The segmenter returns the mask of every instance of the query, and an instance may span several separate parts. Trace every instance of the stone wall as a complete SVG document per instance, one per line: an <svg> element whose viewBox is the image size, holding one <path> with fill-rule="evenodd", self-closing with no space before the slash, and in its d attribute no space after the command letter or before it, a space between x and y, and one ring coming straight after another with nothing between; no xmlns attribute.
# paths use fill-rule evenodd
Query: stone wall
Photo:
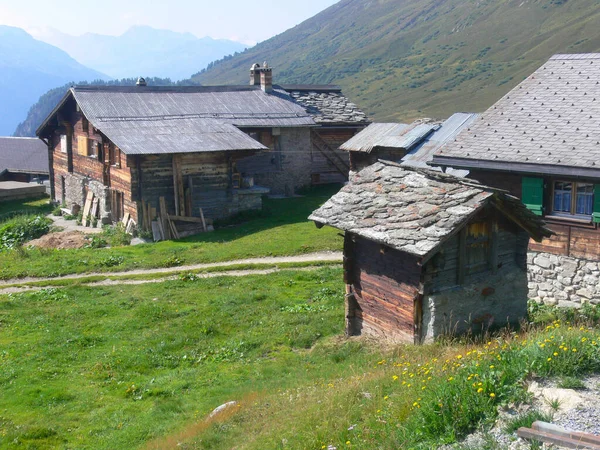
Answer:
<svg viewBox="0 0 600 450"><path fill-rule="evenodd" d="M269 188L271 193L291 196L300 188L311 185L311 145L310 128L281 128L278 138L279 143L274 150L261 152L260 154L242 159L235 164L244 177L253 177L255 185Z"/></svg>
<svg viewBox="0 0 600 450"><path fill-rule="evenodd" d="M99 199L99 224L105 224L110 222L110 208L109 189L101 183L84 176L77 174L68 174L64 175L65 197L66 206L72 210L76 204L82 212L84 206L87 193L89 191L93 192L95 197Z"/></svg>
<svg viewBox="0 0 600 450"><path fill-rule="evenodd" d="M451 335L464 333L470 330L474 332L485 331L490 328L505 326L509 324L517 325L521 319L526 318L527 308L527 273L521 268L511 266L500 270L494 275L487 272L477 278L473 277L469 283L424 296L423 305L422 342L431 342L440 335Z"/></svg>
<svg viewBox="0 0 600 450"><path fill-rule="evenodd" d="M528 252L528 264L529 298L541 303L563 307L580 307L582 303L589 302L596 304L600 303L600 263L586 260L546 253Z"/></svg>

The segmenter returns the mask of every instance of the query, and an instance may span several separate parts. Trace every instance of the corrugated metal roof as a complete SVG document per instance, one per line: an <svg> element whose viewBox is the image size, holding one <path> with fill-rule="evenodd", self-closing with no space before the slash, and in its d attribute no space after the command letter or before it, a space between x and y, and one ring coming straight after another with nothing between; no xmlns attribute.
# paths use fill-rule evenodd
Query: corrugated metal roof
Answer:
<svg viewBox="0 0 600 450"><path fill-rule="evenodd" d="M557 171L575 175L600 166L600 129L599 125L600 111L600 53L592 54L556 55L486 111L463 132L436 153L433 161L443 165L446 160L460 161L460 167L475 167L484 168L503 164L505 171L508 163L514 170L537 173L536 166L547 168L553 167Z"/></svg>
<svg viewBox="0 0 600 450"><path fill-rule="evenodd" d="M479 114L473 113L456 113L441 124L441 125L407 153L402 159L401 165L406 166L426 168L430 168L428 163L432 161L433 156L438 149L455 138L457 134L475 121ZM469 172L465 170L457 170L449 169L449 173L458 176L466 176Z"/></svg>
<svg viewBox="0 0 600 450"><path fill-rule="evenodd" d="M415 145L421 141L434 130L437 125L432 123L424 123L417 121L409 125L396 123L375 123L370 125L345 143L340 148L347 151L354 151L370 153L376 147L382 147L402 149L410 149Z"/></svg>
<svg viewBox="0 0 600 450"><path fill-rule="evenodd" d="M13 137L0 137L0 173L6 170L13 172L17 172L47 174L49 173L48 158L48 150L46 145L38 138Z"/></svg>

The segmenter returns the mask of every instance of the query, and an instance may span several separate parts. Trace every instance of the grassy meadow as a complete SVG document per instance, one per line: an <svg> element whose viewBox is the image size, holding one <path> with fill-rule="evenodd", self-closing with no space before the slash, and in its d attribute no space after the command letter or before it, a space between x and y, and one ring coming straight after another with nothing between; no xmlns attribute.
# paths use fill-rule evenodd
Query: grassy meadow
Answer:
<svg viewBox="0 0 600 450"><path fill-rule="evenodd" d="M594 307L560 318L552 308L534 308L531 316L545 324L481 339L453 340L425 346L384 346L362 339L343 339L343 288L341 268L325 268L309 271L284 271L277 274L206 279L183 278L176 281L138 285L90 287L76 285L0 297L0 448L189 449L241 448L321 449L326 447L371 449L406 448L433 448L444 443L451 443L479 427L493 424L499 405L527 401L526 382L534 377L564 377L569 379L600 370L600 329L592 327L600 317L600 310ZM205 420L212 409L231 400L239 404L213 420Z"/></svg>
<svg viewBox="0 0 600 450"><path fill-rule="evenodd" d="M29 276L39 276L50 277L78 273L122 271L136 269L166 267L199 263L206 263L256 257L293 255L328 250L341 250L342 242L337 230L330 228L317 229L313 223L307 220L308 215L339 190L338 184L311 189L305 196L288 199L265 199L262 212L246 217L242 225L224 227L212 232L174 241L102 249L92 248L63 250L27 249L26 245L13 251L0 251L0 279L19 278Z"/></svg>

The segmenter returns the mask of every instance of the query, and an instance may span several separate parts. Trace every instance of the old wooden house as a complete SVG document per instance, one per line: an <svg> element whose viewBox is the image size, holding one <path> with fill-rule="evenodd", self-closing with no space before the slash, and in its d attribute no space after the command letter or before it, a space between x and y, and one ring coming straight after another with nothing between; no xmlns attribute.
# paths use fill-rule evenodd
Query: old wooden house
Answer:
<svg viewBox="0 0 600 450"><path fill-rule="evenodd" d="M260 208L262 195L267 192L291 194L299 188L310 184L316 172L314 150L317 134L313 128L328 128L319 139L326 140L330 131L332 137L343 123L332 119L338 117L323 105L310 105L310 96L341 95L332 87L319 88L295 86L292 93L272 84L272 68L255 65L251 71L251 85L245 86L182 87L148 87L143 81L132 87L84 86L71 88L38 129L37 134L46 143L50 157L50 174L53 198L59 202L82 207L91 191L98 204L96 210L103 222L116 221L126 216L147 227L148 211L161 210L160 198L164 199L163 209L170 215L181 218L199 215L200 207L208 219L227 217L241 211ZM342 103L349 112L342 136L365 125L366 117L346 100ZM333 153L329 147L318 154ZM303 89L308 89L306 97L299 96Z"/></svg>
<svg viewBox="0 0 600 450"><path fill-rule="evenodd" d="M526 253L529 237L539 240L550 235L540 218L527 209L521 201L505 192L484 186L472 181L429 170L404 167L394 163L380 161L355 174L347 185L310 216L317 226L329 225L344 231L344 274L346 286L346 329L348 335L371 335L392 340L418 343L430 341L443 334L477 331L491 327L517 323L526 315L527 299Z"/></svg>
<svg viewBox="0 0 600 450"><path fill-rule="evenodd" d="M541 215L556 234L540 242L530 242L530 296L540 301L565 306L577 306L585 301L600 302L600 268L597 263L600 257L600 83L600 54L564 54L554 56L542 66L487 110L453 140L434 155L433 162L437 166L464 169L470 172L469 177L486 184L504 189L519 197L536 214Z"/></svg>

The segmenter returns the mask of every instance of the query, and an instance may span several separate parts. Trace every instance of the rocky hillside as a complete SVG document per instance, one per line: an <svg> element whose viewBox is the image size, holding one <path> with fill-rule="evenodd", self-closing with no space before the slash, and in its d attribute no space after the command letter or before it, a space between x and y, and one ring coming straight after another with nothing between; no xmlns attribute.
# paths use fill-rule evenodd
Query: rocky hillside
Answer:
<svg viewBox="0 0 600 450"><path fill-rule="evenodd" d="M446 117L457 111L482 111L555 53L600 52L600 9L596 0L343 0L309 20L238 55L213 64L208 69L194 76L194 80L206 84L248 83L248 70L252 63L267 60L274 69L274 83L336 83L342 86L346 94L377 120L406 120L417 117Z"/></svg>

